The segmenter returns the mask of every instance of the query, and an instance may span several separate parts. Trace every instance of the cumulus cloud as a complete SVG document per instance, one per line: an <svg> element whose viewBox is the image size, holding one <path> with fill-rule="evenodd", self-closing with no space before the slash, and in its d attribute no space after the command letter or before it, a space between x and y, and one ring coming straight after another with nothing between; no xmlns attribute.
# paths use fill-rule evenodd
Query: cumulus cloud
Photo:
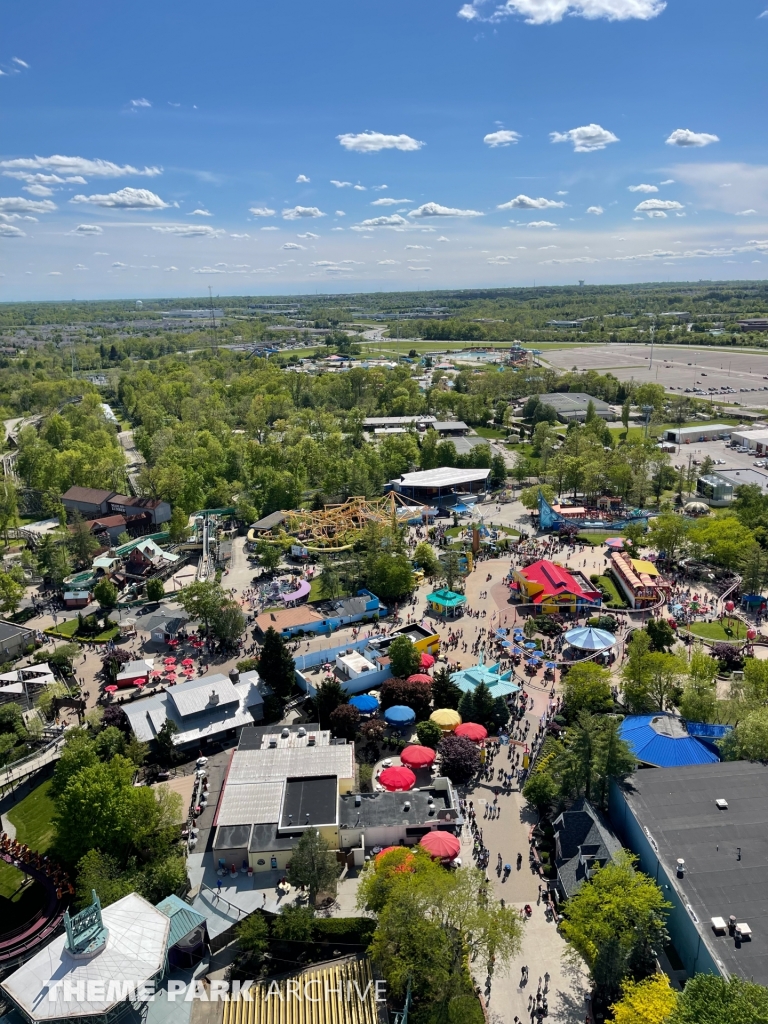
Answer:
<svg viewBox="0 0 768 1024"><path fill-rule="evenodd" d="M49 272L48 276L62 276L62 273L57 271L52 271L54 272Z"/></svg>
<svg viewBox="0 0 768 1024"><path fill-rule="evenodd" d="M452 217L465 218L485 215L482 212L469 209L462 209L446 207L434 202L428 202L409 212L408 216L417 219L437 217Z"/></svg>
<svg viewBox="0 0 768 1024"><path fill-rule="evenodd" d="M304 174L300 174L296 180L296 185L309 185L309 178Z"/></svg>
<svg viewBox="0 0 768 1024"><path fill-rule="evenodd" d="M381 207L411 203L413 201L409 199L399 199L384 197L371 202L371 205Z"/></svg>
<svg viewBox="0 0 768 1024"><path fill-rule="evenodd" d="M558 225L549 221L543 220L538 221L533 221L528 223L527 226L533 228L554 228Z"/></svg>
<svg viewBox="0 0 768 1024"><path fill-rule="evenodd" d="M57 209L57 205L50 200L31 200L21 197L0 197L0 211L5 212L28 213L48 213Z"/></svg>
<svg viewBox="0 0 768 1024"><path fill-rule="evenodd" d="M409 223L399 214L389 215L366 219L359 224L353 226L353 230L366 230L371 228L386 227L401 227L405 226Z"/></svg>
<svg viewBox="0 0 768 1024"><path fill-rule="evenodd" d="M283 219L290 220L295 220L307 218L319 218L327 215L321 211L316 207L306 207L298 205L292 208L282 210L282 215Z"/></svg>
<svg viewBox="0 0 768 1024"><path fill-rule="evenodd" d="M590 152L605 149L607 145L618 142L619 138L615 134L599 125L593 123L588 125L571 129L563 133L557 132L550 132L550 138L553 143L571 142L575 152Z"/></svg>
<svg viewBox="0 0 768 1024"><path fill-rule="evenodd" d="M378 261L378 265L399 265L399 261L392 259L386 259Z"/></svg>
<svg viewBox="0 0 768 1024"><path fill-rule="evenodd" d="M514 256L502 255L497 256L491 257L486 260L487 263L492 264L505 265L514 260L518 258Z"/></svg>
<svg viewBox="0 0 768 1024"><path fill-rule="evenodd" d="M229 237L236 239L250 239L251 236L247 233L231 233Z"/></svg>
<svg viewBox="0 0 768 1024"><path fill-rule="evenodd" d="M642 193L658 193L658 187L651 184L640 183L642 184L628 186L628 191L635 193L639 192Z"/></svg>
<svg viewBox="0 0 768 1024"><path fill-rule="evenodd" d="M278 227L274 226L266 226L259 229L264 232L272 232L281 230Z"/></svg>
<svg viewBox="0 0 768 1024"><path fill-rule="evenodd" d="M718 136L711 134L694 132L688 129L677 129L671 133L666 140L666 144L681 147L702 147L720 141Z"/></svg>
<svg viewBox="0 0 768 1024"><path fill-rule="evenodd" d="M405 134L392 135L369 131L356 134L348 133L337 136L341 145L349 151L365 153L378 152L387 149L396 149L402 151L416 151L423 147L424 143Z"/></svg>
<svg viewBox="0 0 768 1024"><path fill-rule="evenodd" d="M736 212L736 216L744 216L753 215L758 212L754 209L748 209L742 210Z"/></svg>
<svg viewBox="0 0 768 1024"><path fill-rule="evenodd" d="M353 186L354 190L361 191L366 191L367 189L366 187L359 184L356 184Z"/></svg>
<svg viewBox="0 0 768 1024"><path fill-rule="evenodd" d="M521 194L511 200L498 206L497 209L504 210L512 209L535 210L551 208L562 208L566 205L564 201L556 201L547 199L542 197L536 198L531 198L523 194Z"/></svg>
<svg viewBox="0 0 768 1024"><path fill-rule="evenodd" d="M307 240L311 240L319 238L321 236L309 231L298 235L299 238Z"/></svg>
<svg viewBox="0 0 768 1024"><path fill-rule="evenodd" d="M152 230L160 233L184 237L203 237L214 238L225 234L224 229L215 229L208 225L198 224L172 224L170 225L156 225L152 226Z"/></svg>
<svg viewBox="0 0 768 1024"><path fill-rule="evenodd" d="M598 205L594 205L587 208L586 213L598 216L602 215L604 212L604 208Z"/></svg>
<svg viewBox="0 0 768 1024"><path fill-rule="evenodd" d="M329 182L337 188L351 187L352 183L348 181L343 181L333 179Z"/></svg>
<svg viewBox="0 0 768 1024"><path fill-rule="evenodd" d="M343 217L347 215L346 214L345 211L337 210L335 212L335 216L339 217Z"/></svg>
<svg viewBox="0 0 768 1024"><path fill-rule="evenodd" d="M192 211L189 215L192 216L198 216L209 217L213 216L211 212L203 208L199 208Z"/></svg>
<svg viewBox="0 0 768 1024"><path fill-rule="evenodd" d="M282 248L286 250L305 250L306 247L300 244L292 242L287 242L283 244Z"/></svg>
<svg viewBox="0 0 768 1024"><path fill-rule="evenodd" d="M99 225L87 224L79 224L71 233L76 235L87 236L94 236L103 234L103 230Z"/></svg>
<svg viewBox="0 0 768 1024"><path fill-rule="evenodd" d="M4 222L0 222L0 237L14 238L25 237L26 233L16 226Z"/></svg>
<svg viewBox="0 0 768 1024"><path fill-rule="evenodd" d="M93 194L89 196L81 194L76 195L69 201L74 204L86 204L109 208L114 208L130 210L155 210L167 208L171 205L163 201L158 195L147 189L137 189L130 187L126 187L116 192L105 194Z"/></svg>
<svg viewBox="0 0 768 1024"><path fill-rule="evenodd" d="M163 169L155 166L140 168L130 165L119 165L109 161L59 155L47 157L20 158L0 161L0 169L14 171L47 171L66 176L84 176L106 178L112 178L128 176L142 176L153 177L161 174Z"/></svg>
<svg viewBox="0 0 768 1024"><path fill-rule="evenodd" d="M635 213L645 213L650 217L666 217L666 211L675 211L683 209L683 204L676 201L656 199L648 199L639 203L635 208Z"/></svg>
<svg viewBox="0 0 768 1024"><path fill-rule="evenodd" d="M76 264L73 269L77 271L86 271L89 269L84 265L80 264Z"/></svg>
<svg viewBox="0 0 768 1024"><path fill-rule="evenodd" d="M474 0L463 5L458 12L459 17L468 21L484 21L494 23L511 16L521 17L529 24L539 25L559 22L566 16L578 16L589 20L604 19L609 21L638 20L649 20L659 15L666 8L666 0L510 0L490 7L484 0Z"/></svg>
<svg viewBox="0 0 768 1024"><path fill-rule="evenodd" d="M174 272L178 271L178 268L172 265L165 268L164 267L164 272Z"/></svg>
<svg viewBox="0 0 768 1024"><path fill-rule="evenodd" d="M518 132L504 129L484 135L483 142L491 148L505 147L511 144L516 144L521 136Z"/></svg>
<svg viewBox="0 0 768 1024"><path fill-rule="evenodd" d="M117 261L112 263L112 267L116 269L125 269L129 266L123 262Z"/></svg>
<svg viewBox="0 0 768 1024"><path fill-rule="evenodd" d="M560 259L556 258L540 261L541 265L568 264L591 264L599 262L599 259L583 256L582 257L564 258Z"/></svg>
<svg viewBox="0 0 768 1024"><path fill-rule="evenodd" d="M432 268L431 267L415 266L410 266L407 268L409 271L418 272L422 271L425 272L431 272Z"/></svg>
<svg viewBox="0 0 768 1024"><path fill-rule="evenodd" d="M408 250L427 250L431 249L431 246L427 246L419 244L408 244L404 247L406 251Z"/></svg>
<svg viewBox="0 0 768 1024"><path fill-rule="evenodd" d="M151 108L152 104L150 101L145 98L141 98L139 99L133 99L130 101L130 105L133 110L137 110L143 108Z"/></svg>
<svg viewBox="0 0 768 1024"><path fill-rule="evenodd" d="M274 216L276 211L267 207L252 207L248 210L253 216L258 217L269 217Z"/></svg>
<svg viewBox="0 0 768 1024"><path fill-rule="evenodd" d="M46 185L40 184L24 185L23 190L34 196L43 197L49 196L53 194L53 189Z"/></svg>

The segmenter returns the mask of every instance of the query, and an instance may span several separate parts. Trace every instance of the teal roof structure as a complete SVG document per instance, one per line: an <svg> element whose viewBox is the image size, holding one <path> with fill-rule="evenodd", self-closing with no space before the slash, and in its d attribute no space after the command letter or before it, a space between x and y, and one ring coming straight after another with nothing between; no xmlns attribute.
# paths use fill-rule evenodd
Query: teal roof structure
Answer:
<svg viewBox="0 0 768 1024"><path fill-rule="evenodd" d="M514 680L514 675L512 671L501 672L501 664L485 665L482 659L478 664L469 668L460 670L451 674L451 680L464 692L473 692L480 682L484 682L488 687L493 697L513 695L519 691L520 687Z"/></svg>
<svg viewBox="0 0 768 1024"><path fill-rule="evenodd" d="M465 603L466 599L465 595L459 594L447 589L442 588L427 595L427 601L440 606L448 608L455 608Z"/></svg>
<svg viewBox="0 0 768 1024"><path fill-rule="evenodd" d="M196 928L206 923L206 917L195 910L178 897L172 894L157 904L156 908L168 917L171 922L167 943L167 949L170 949Z"/></svg>

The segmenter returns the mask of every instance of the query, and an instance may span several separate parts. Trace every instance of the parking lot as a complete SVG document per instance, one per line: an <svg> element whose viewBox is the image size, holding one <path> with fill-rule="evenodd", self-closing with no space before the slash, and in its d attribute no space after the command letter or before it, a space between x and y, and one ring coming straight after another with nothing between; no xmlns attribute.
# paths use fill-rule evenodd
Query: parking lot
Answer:
<svg viewBox="0 0 768 1024"><path fill-rule="evenodd" d="M763 461L755 452L749 453L743 453L731 448L728 442L713 440L715 441L683 443L677 446L676 454L671 454L671 464L678 468L683 467L687 468L689 457L693 463L702 462L708 455L716 464L714 469L742 469L753 468L759 470L764 467L755 466L755 463Z"/></svg>
<svg viewBox="0 0 768 1024"><path fill-rule="evenodd" d="M609 344L549 351L541 360L560 370L586 370L609 371L621 381L634 380L641 383L650 381L660 383L672 394L689 394L747 407L768 408L768 353L720 348L656 345L651 367L651 348L647 345Z"/></svg>

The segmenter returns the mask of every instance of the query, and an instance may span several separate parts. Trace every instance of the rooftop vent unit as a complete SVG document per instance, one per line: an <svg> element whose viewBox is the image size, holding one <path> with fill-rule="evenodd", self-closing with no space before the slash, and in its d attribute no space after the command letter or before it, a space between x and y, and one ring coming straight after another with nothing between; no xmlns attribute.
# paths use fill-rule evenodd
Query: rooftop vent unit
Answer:
<svg viewBox="0 0 768 1024"><path fill-rule="evenodd" d="M290 734L290 729L286 727L282 729L281 734L281 738L285 739L289 738Z"/></svg>
<svg viewBox="0 0 768 1024"><path fill-rule="evenodd" d="M306 732L305 728L302 726L298 729L297 733L297 737L302 737L306 736Z"/></svg>
<svg viewBox="0 0 768 1024"><path fill-rule="evenodd" d="M219 697L218 693L214 690L212 690L209 696L208 702L210 706L214 706L218 705L219 701Z"/></svg>
<svg viewBox="0 0 768 1024"><path fill-rule="evenodd" d="M678 858L676 863L677 871L677 876L681 878L685 875L685 860L682 858Z"/></svg>
<svg viewBox="0 0 768 1024"><path fill-rule="evenodd" d="M361 805L361 795L359 794L355 794L355 807L360 807Z"/></svg>
<svg viewBox="0 0 768 1024"><path fill-rule="evenodd" d="M309 734L308 739L308 746L314 746L316 742L316 738L315 734Z"/></svg>
<svg viewBox="0 0 768 1024"><path fill-rule="evenodd" d="M728 801L722 798L718 798L715 802L718 809L723 810L728 808Z"/></svg>
<svg viewBox="0 0 768 1024"><path fill-rule="evenodd" d="M405 812L410 811L411 807L411 805L410 801L405 801L403 808Z"/></svg>
<svg viewBox="0 0 768 1024"><path fill-rule="evenodd" d="M277 739L274 737L270 737L269 740L269 748L273 749L277 747Z"/></svg>

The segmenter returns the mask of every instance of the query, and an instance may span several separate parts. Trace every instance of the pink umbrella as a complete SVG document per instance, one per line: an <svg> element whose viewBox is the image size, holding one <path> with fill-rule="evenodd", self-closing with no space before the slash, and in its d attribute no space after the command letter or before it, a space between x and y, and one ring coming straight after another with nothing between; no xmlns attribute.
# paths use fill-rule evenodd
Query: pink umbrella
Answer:
<svg viewBox="0 0 768 1024"><path fill-rule="evenodd" d="M730 600L726 602L725 607L727 612L733 612L735 608L735 605L733 601Z"/></svg>
<svg viewBox="0 0 768 1024"><path fill-rule="evenodd" d="M168 646L173 647L174 647L178 646L179 642L177 639L172 639L168 641L167 642Z"/></svg>
<svg viewBox="0 0 768 1024"><path fill-rule="evenodd" d="M421 654L421 668L427 669L433 666L435 662L435 658L430 654L425 652Z"/></svg>
<svg viewBox="0 0 768 1024"><path fill-rule="evenodd" d="M747 629L747 640L754 640L757 634L756 630L753 628Z"/></svg>
<svg viewBox="0 0 768 1024"><path fill-rule="evenodd" d="M419 844L426 849L432 856L444 859L453 860L459 853L461 848L460 841L454 834L444 831L432 831L423 836Z"/></svg>
<svg viewBox="0 0 768 1024"><path fill-rule="evenodd" d="M378 780L385 789L392 792L400 790L410 790L415 785L416 777L414 773L406 767L400 766L393 766L384 770L380 775Z"/></svg>
<svg viewBox="0 0 768 1024"><path fill-rule="evenodd" d="M195 665L193 659L189 658L186 658L182 660L181 664L186 667Z"/></svg>
<svg viewBox="0 0 768 1024"><path fill-rule="evenodd" d="M116 685L111 684L104 687L105 692L109 693L113 693L117 692L118 688Z"/></svg>
<svg viewBox="0 0 768 1024"><path fill-rule="evenodd" d="M164 660L164 664L167 666L174 665L177 663L177 659L174 657L169 657L165 659Z"/></svg>
<svg viewBox="0 0 768 1024"><path fill-rule="evenodd" d="M432 678L424 673L418 673L408 677L406 682L421 682L432 683Z"/></svg>
<svg viewBox="0 0 768 1024"><path fill-rule="evenodd" d="M162 674L163 673L158 670L153 670L151 674L152 678L156 679L161 678Z"/></svg>
<svg viewBox="0 0 768 1024"><path fill-rule="evenodd" d="M134 685L138 688L142 688L147 685L147 680L145 679L138 679L134 681Z"/></svg>
<svg viewBox="0 0 768 1024"><path fill-rule="evenodd" d="M488 734L486 729L482 725L470 722L467 722L457 727L454 734L458 736L462 736L469 739L474 742L479 742L486 738Z"/></svg>

